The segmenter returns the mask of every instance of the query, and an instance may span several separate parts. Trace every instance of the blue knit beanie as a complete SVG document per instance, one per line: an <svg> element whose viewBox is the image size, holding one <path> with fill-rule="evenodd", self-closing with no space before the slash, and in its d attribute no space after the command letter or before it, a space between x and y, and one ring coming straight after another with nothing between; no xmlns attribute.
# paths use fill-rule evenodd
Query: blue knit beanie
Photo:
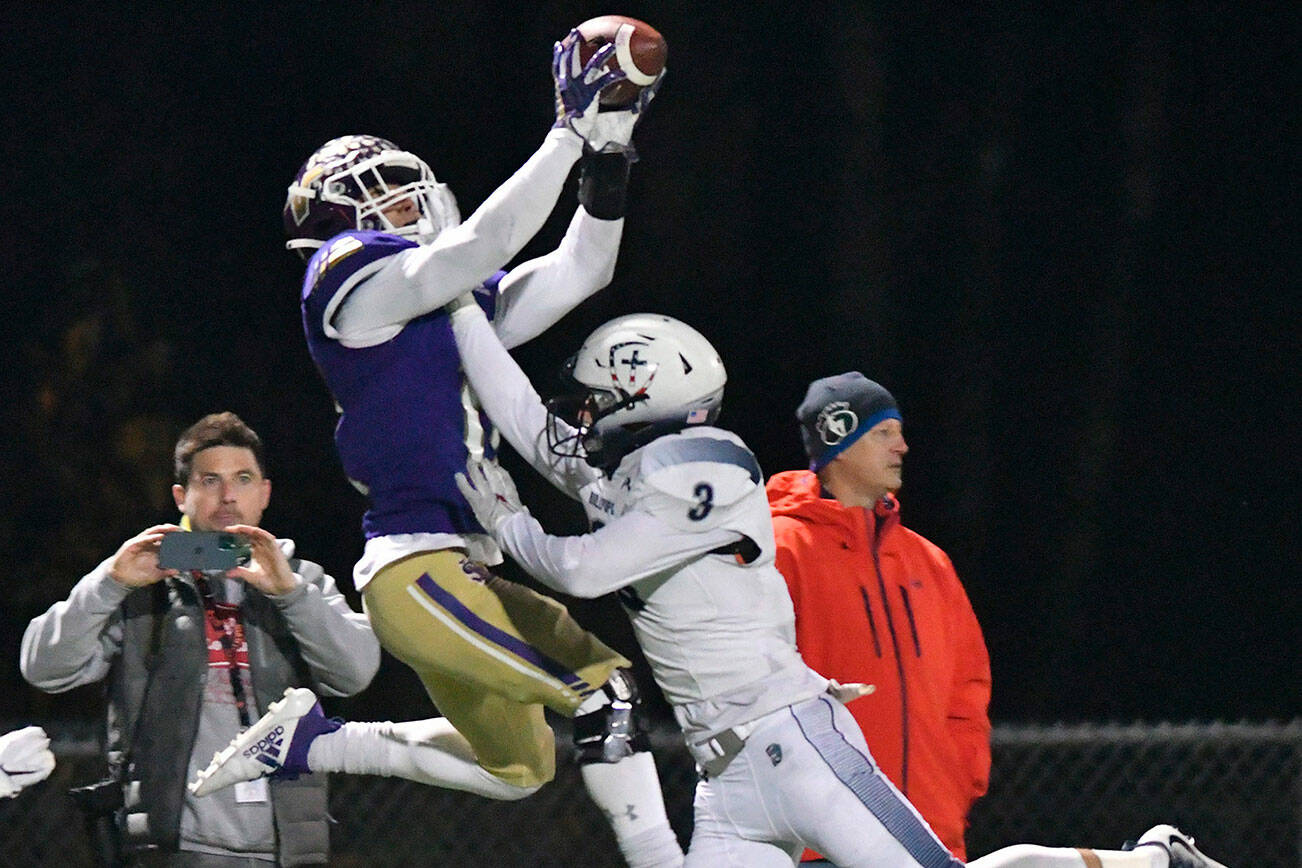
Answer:
<svg viewBox="0 0 1302 868"><path fill-rule="evenodd" d="M796 413L800 424L803 444L810 463L810 469L817 472L848 448L864 434L886 418L902 419L894 398L885 388L855 371L813 381Z"/></svg>

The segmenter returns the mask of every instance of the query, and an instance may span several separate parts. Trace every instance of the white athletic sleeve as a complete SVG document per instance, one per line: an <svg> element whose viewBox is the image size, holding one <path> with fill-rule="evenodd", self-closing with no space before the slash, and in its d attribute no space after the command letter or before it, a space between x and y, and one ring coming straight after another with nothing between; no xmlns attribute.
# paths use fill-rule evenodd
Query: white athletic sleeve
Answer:
<svg viewBox="0 0 1302 868"><path fill-rule="evenodd" d="M727 528L683 531L646 512L636 510L624 514L594 532L576 536L548 535L528 512L518 512L498 525L494 534L500 545L531 575L549 588L581 598L593 598L618 589L648 576L674 569L717 548L735 543L743 535Z"/></svg>
<svg viewBox="0 0 1302 868"><path fill-rule="evenodd" d="M463 223L442 232L433 242L395 254L381 268L356 285L332 322L345 346L368 346L391 338L406 322L439 308L466 291L473 289L510 261L541 228L552 211L571 169L581 154L582 140L566 128L551 130L540 148Z"/></svg>
<svg viewBox="0 0 1302 868"><path fill-rule="evenodd" d="M600 473L581 458L564 458L553 454L546 444L547 411L526 376L507 351L478 305L468 305L457 309L450 316L464 372L485 413L515 450L546 479L569 496L577 498L579 490Z"/></svg>
<svg viewBox="0 0 1302 868"><path fill-rule="evenodd" d="M521 264L510 271L499 285L500 292L493 324L503 344L508 348L519 346L542 333L580 303L608 284L613 276L625 220L603 220L593 217L580 207L575 214L560 245L552 252Z"/></svg>

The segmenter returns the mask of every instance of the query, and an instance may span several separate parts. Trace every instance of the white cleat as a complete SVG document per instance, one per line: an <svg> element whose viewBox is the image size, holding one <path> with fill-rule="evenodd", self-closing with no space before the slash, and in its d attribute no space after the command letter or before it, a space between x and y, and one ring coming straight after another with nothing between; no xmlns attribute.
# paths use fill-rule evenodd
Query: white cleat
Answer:
<svg viewBox="0 0 1302 868"><path fill-rule="evenodd" d="M1142 835L1136 843L1133 849L1145 846L1157 846L1165 850L1169 857L1169 868L1226 868L1228 867L1206 856L1195 847L1193 838L1170 825L1162 824L1153 827Z"/></svg>
<svg viewBox="0 0 1302 868"><path fill-rule="evenodd" d="M341 722L325 718L313 692L306 688L287 688L283 698L270 704L267 712L247 730L235 738L226 748L215 754L211 763L188 784L189 791L196 796L204 796L234 784L280 773L290 775L309 772L306 763L307 744L319 734L337 729Z"/></svg>

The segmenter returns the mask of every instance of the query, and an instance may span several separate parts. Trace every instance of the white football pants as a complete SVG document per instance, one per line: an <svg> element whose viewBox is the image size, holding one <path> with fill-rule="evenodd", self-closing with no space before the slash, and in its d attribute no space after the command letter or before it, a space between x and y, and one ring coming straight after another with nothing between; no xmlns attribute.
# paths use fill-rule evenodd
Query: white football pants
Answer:
<svg viewBox="0 0 1302 868"><path fill-rule="evenodd" d="M740 752L717 778L701 781L696 790L694 832L685 865L689 868L764 868L791 865L807 845L843 868L886 866L906 868L962 868L916 811L874 764L860 729L842 703L824 695L780 710L761 718Z"/></svg>

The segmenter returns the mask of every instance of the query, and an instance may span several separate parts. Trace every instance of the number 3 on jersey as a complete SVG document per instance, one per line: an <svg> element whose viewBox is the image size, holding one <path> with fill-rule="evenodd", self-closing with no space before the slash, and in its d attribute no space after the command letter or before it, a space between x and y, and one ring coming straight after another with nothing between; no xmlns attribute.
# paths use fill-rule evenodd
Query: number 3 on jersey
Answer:
<svg viewBox="0 0 1302 868"><path fill-rule="evenodd" d="M714 490L711 485L705 482L700 482L694 487L693 494L697 502L687 513L689 518L694 521L700 521L707 517L713 507Z"/></svg>

